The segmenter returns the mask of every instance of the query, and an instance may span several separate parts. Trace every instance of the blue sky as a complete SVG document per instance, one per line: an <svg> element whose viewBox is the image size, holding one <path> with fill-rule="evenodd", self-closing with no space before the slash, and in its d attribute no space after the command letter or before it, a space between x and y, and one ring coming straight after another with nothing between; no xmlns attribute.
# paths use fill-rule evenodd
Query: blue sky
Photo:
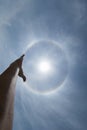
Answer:
<svg viewBox="0 0 87 130"><path fill-rule="evenodd" d="M64 83L53 93L46 95L38 93L38 94L33 92L26 87L26 86L19 77L18 80L16 90L14 111L13 130L71 130L86 130L87 126L87 100L86 102L87 96L87 60L86 56L87 46L87 19L86 15L87 9L87 1L85 0L35 0L23 0L25 1L17 0L14 1L10 0L0 0L0 54L1 52L0 59L0 72L3 72L6 67L28 49L28 47L32 42L36 42L42 40L46 40L55 41L64 51L67 56L68 68L68 74L66 79ZM29 75L29 71L26 67L26 64L29 59L28 58L28 52L27 52L23 63L23 67L26 75ZM33 57L29 57L31 59ZM57 80L57 76L55 79ZM27 79L28 81L31 79Z"/></svg>

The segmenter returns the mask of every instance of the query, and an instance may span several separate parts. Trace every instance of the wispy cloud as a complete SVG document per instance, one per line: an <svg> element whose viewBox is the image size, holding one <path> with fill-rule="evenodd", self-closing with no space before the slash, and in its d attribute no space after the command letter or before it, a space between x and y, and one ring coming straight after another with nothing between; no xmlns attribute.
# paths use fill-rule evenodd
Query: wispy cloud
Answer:
<svg viewBox="0 0 87 130"><path fill-rule="evenodd" d="M11 20L15 19L17 14L22 10L25 5L27 1L28 0L23 1L19 0L18 1L14 1L8 0L10 1L5 1L1 2L0 7L0 27L4 25L11 25Z"/></svg>

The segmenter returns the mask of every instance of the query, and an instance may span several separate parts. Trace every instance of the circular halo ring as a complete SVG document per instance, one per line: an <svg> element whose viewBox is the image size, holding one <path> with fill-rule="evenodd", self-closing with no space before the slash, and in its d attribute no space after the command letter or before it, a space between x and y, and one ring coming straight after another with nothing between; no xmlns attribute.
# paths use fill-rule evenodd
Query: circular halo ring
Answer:
<svg viewBox="0 0 87 130"><path fill-rule="evenodd" d="M25 85L28 89L29 88L30 91L37 94L42 94L40 95L44 94L42 95L48 95L53 93L57 91L60 87L59 86L63 86L63 85L65 82L68 75L68 71L67 74L63 81L62 81L60 85L55 87L54 88L54 89L44 91L40 91L33 89L33 87L28 85L30 84L28 82L27 81ZM40 40L36 40L31 42L27 47L25 51L26 54L27 52L27 51L31 49L34 45L38 44L38 43L43 41L48 42L48 45L50 43L55 45L62 50L65 56L67 62L68 64L68 58L67 53L65 53L64 49L60 46L62 45L57 44L59 43L53 40L42 39ZM67 69L70 70L68 69L69 67L68 65Z"/></svg>

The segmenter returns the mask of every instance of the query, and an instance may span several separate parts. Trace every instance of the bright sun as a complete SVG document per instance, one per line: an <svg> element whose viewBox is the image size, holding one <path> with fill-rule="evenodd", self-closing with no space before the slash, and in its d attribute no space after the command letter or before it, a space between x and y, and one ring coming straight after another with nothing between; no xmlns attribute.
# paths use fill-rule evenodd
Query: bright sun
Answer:
<svg viewBox="0 0 87 130"><path fill-rule="evenodd" d="M52 68L51 63L47 60L42 60L40 61L39 62L37 66L38 70L38 71L44 74L47 74L51 72Z"/></svg>
<svg viewBox="0 0 87 130"><path fill-rule="evenodd" d="M65 80L67 78L68 70L68 61L66 55L64 51L60 46L59 44L54 41L45 40L41 40L41 41L32 42L29 46L27 51L26 54L25 66L28 79L30 79L31 80L27 80L27 84L31 90L37 93L43 93L43 94L52 92L58 88L58 87L62 85L62 84Z"/></svg>

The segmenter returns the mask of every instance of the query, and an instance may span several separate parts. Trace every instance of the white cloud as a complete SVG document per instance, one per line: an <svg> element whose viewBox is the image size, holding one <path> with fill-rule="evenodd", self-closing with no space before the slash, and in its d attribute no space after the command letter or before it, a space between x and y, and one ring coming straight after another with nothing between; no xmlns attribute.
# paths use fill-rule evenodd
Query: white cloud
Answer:
<svg viewBox="0 0 87 130"><path fill-rule="evenodd" d="M18 14L19 13L20 13L25 6L27 4L28 0L23 1L19 0L12 1L10 0L7 1L3 0L5 1L0 1L0 67L1 65L0 70L1 72L3 69L4 68L11 62L8 61L11 61L12 57L16 57L12 49L9 45L10 45L9 42L10 42L9 37L8 28L6 27L11 26L12 26L12 20L16 19L16 17ZM9 57L10 55L10 59Z"/></svg>
<svg viewBox="0 0 87 130"><path fill-rule="evenodd" d="M22 10L24 6L27 2L27 0L23 1L18 0L20 1L13 1L15 2L8 0L10 1L4 2L0 5L0 27L4 25L11 25L11 20L15 18L17 14L18 13Z"/></svg>
<svg viewBox="0 0 87 130"><path fill-rule="evenodd" d="M84 2L85 1L80 1L78 0L73 3L74 4L73 7L74 7L72 11L73 13L75 18L75 22L78 24L82 24L85 20L84 21L86 12L86 6Z"/></svg>

